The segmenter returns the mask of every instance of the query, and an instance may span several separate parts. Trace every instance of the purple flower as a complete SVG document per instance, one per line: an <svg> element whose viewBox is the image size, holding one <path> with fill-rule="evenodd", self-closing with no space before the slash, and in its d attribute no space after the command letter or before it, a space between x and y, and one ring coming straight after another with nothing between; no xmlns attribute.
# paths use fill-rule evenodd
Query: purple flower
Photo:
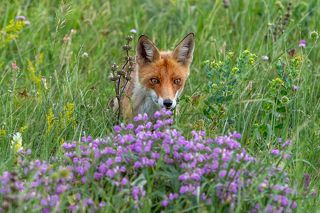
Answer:
<svg viewBox="0 0 320 213"><path fill-rule="evenodd" d="M106 162L106 166L109 167L111 167L113 164L113 159L112 158L108 158Z"/></svg>
<svg viewBox="0 0 320 213"><path fill-rule="evenodd" d="M49 208L43 208L41 212L44 213L50 213L51 212Z"/></svg>
<svg viewBox="0 0 320 213"><path fill-rule="evenodd" d="M280 146L282 146L282 148L285 148L291 145L292 143L292 141L290 140L288 140Z"/></svg>
<svg viewBox="0 0 320 213"><path fill-rule="evenodd" d="M233 193L237 193L238 189L238 185L234 182L232 182L231 184L230 182L229 190Z"/></svg>
<svg viewBox="0 0 320 213"><path fill-rule="evenodd" d="M271 152L272 155L279 155L280 153L281 152L277 149L273 149Z"/></svg>
<svg viewBox="0 0 320 213"><path fill-rule="evenodd" d="M121 185L125 186L126 184L127 186L128 180L127 178L123 178L121 182Z"/></svg>
<svg viewBox="0 0 320 213"><path fill-rule="evenodd" d="M163 109L165 115L168 116L170 116L174 113L170 110Z"/></svg>
<svg viewBox="0 0 320 213"><path fill-rule="evenodd" d="M121 131L121 127L117 125L114 126L114 130L116 133L120 133Z"/></svg>
<svg viewBox="0 0 320 213"><path fill-rule="evenodd" d="M133 167L136 169L140 168L142 166L141 162L137 161L138 162L135 162Z"/></svg>
<svg viewBox="0 0 320 213"><path fill-rule="evenodd" d="M102 163L99 167L98 169L100 173L104 174L107 170L107 168L106 164Z"/></svg>
<svg viewBox="0 0 320 213"><path fill-rule="evenodd" d="M230 135L230 136L235 139L240 139L241 138L241 134L236 132L235 132Z"/></svg>
<svg viewBox="0 0 320 213"><path fill-rule="evenodd" d="M160 158L160 153L154 153L154 151L151 155L152 158L156 160Z"/></svg>
<svg viewBox="0 0 320 213"><path fill-rule="evenodd" d="M307 173L305 173L304 176L304 188L307 189L309 188L311 180L310 175Z"/></svg>
<svg viewBox="0 0 320 213"><path fill-rule="evenodd" d="M82 177L81 178L81 183L86 183L87 182L87 178L84 176Z"/></svg>
<svg viewBox="0 0 320 213"><path fill-rule="evenodd" d="M146 126L147 129L151 129L152 125L152 123L151 122L147 122L145 126Z"/></svg>
<svg viewBox="0 0 320 213"><path fill-rule="evenodd" d="M215 162L212 162L211 168L214 172L215 171L219 168L219 163L217 161L213 161Z"/></svg>
<svg viewBox="0 0 320 213"><path fill-rule="evenodd" d="M198 173L195 173L191 174L191 179L195 180L196 181L200 181L201 179L201 175L197 174Z"/></svg>
<svg viewBox="0 0 320 213"><path fill-rule="evenodd" d="M162 114L158 111L154 113L154 118L156 119L160 117L161 115Z"/></svg>
<svg viewBox="0 0 320 213"><path fill-rule="evenodd" d="M115 173L113 169L108 169L106 173L107 176L111 178L113 178L115 175Z"/></svg>
<svg viewBox="0 0 320 213"><path fill-rule="evenodd" d="M285 196L281 196L281 205L284 207L288 206L289 202L288 198Z"/></svg>
<svg viewBox="0 0 320 213"><path fill-rule="evenodd" d="M66 185L58 185L56 189L56 194L59 195L66 191L68 188L68 186Z"/></svg>
<svg viewBox="0 0 320 213"><path fill-rule="evenodd" d="M268 204L266 208L266 212L269 213L273 213L274 211L274 207L272 205Z"/></svg>
<svg viewBox="0 0 320 213"><path fill-rule="evenodd" d="M307 40L303 40L303 39L299 41L299 47L301 47L305 48L307 44L306 41Z"/></svg>
<svg viewBox="0 0 320 213"><path fill-rule="evenodd" d="M178 198L180 196L176 193L170 193L168 197L170 201L171 201Z"/></svg>
<svg viewBox="0 0 320 213"><path fill-rule="evenodd" d="M32 152L31 149L27 149L26 154L27 155L31 155Z"/></svg>
<svg viewBox="0 0 320 213"><path fill-rule="evenodd" d="M185 181L189 179L190 177L188 173L183 173L185 174L180 175L178 179L181 181Z"/></svg>
<svg viewBox="0 0 320 213"><path fill-rule="evenodd" d="M82 176L85 174L85 170L83 166L77 166L75 169L78 174Z"/></svg>
<svg viewBox="0 0 320 213"><path fill-rule="evenodd" d="M145 121L149 120L148 119L148 116L145 112L142 116L142 120Z"/></svg>
<svg viewBox="0 0 320 213"><path fill-rule="evenodd" d="M81 138L82 143L83 142L86 143L91 142L93 138L91 137L93 136L86 136L88 137L84 136Z"/></svg>
<svg viewBox="0 0 320 213"><path fill-rule="evenodd" d="M131 130L134 129L134 125L130 123L129 123L126 128L127 130Z"/></svg>
<svg viewBox="0 0 320 213"><path fill-rule="evenodd" d="M297 91L301 88L299 86L295 85L293 85L292 88L293 91Z"/></svg>
<svg viewBox="0 0 320 213"><path fill-rule="evenodd" d="M166 199L162 201L161 204L163 207L167 207L169 205L169 201Z"/></svg>
<svg viewBox="0 0 320 213"><path fill-rule="evenodd" d="M116 163L118 163L122 161L122 160L121 156L116 156L118 157L114 157L116 158L114 159Z"/></svg>
<svg viewBox="0 0 320 213"><path fill-rule="evenodd" d="M60 200L59 196L57 195L52 195L54 196L50 196L49 199L49 206L52 207L56 206Z"/></svg>
<svg viewBox="0 0 320 213"><path fill-rule="evenodd" d="M102 178L103 174L96 172L94 174L94 179L98 181Z"/></svg>
<svg viewBox="0 0 320 213"><path fill-rule="evenodd" d="M15 20L20 21L25 21L26 19L26 17L24 16L18 15L20 16L16 16L15 19Z"/></svg>
<svg viewBox="0 0 320 213"><path fill-rule="evenodd" d="M136 122L143 121L143 115L139 114L132 119Z"/></svg>
<svg viewBox="0 0 320 213"><path fill-rule="evenodd" d="M145 196L145 191L141 188L137 186L135 186L132 188L132 192L131 193L134 200L139 200L140 198Z"/></svg>
<svg viewBox="0 0 320 213"><path fill-rule="evenodd" d="M81 198L81 194L79 193L78 192L75 196L77 200L80 200Z"/></svg>
<svg viewBox="0 0 320 213"><path fill-rule="evenodd" d="M222 170L218 172L220 173L217 175L221 178L224 178L226 176L227 172L226 170Z"/></svg>
<svg viewBox="0 0 320 213"><path fill-rule="evenodd" d="M48 204L48 200L46 198L42 198L40 202L41 205L43 206L47 206Z"/></svg>
<svg viewBox="0 0 320 213"><path fill-rule="evenodd" d="M64 149L69 150L67 149L72 149L76 147L76 143L63 143L63 145L62 145Z"/></svg>
<svg viewBox="0 0 320 213"><path fill-rule="evenodd" d="M297 208L297 204L294 200L291 205L292 210L293 209L296 209Z"/></svg>
<svg viewBox="0 0 320 213"><path fill-rule="evenodd" d="M194 156L190 153L186 153L183 155L183 159L186 161L190 161L193 157ZM169 153L168 151L167 153Z"/></svg>
<svg viewBox="0 0 320 213"><path fill-rule="evenodd" d="M85 198L85 204L89 206L93 205L94 203L92 199L91 198L87 198L86 200Z"/></svg>
<svg viewBox="0 0 320 213"><path fill-rule="evenodd" d="M180 194L184 194L188 192L189 191L189 187L187 186L182 186L179 191Z"/></svg>

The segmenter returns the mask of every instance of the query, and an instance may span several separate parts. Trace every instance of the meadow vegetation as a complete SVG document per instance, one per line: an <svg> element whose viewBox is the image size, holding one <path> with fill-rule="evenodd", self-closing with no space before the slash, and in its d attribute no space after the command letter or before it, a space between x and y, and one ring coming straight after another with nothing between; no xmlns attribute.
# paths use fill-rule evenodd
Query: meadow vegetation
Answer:
<svg viewBox="0 0 320 213"><path fill-rule="evenodd" d="M320 5L317 0L212 1L176 0L154 1L150 0L108 1L73 0L61 1L2 0L0 11L0 211L56 211L60 210L81 211L88 209L105 212L122 211L188 211L229 212L265 211L274 212L316 212L320 207L319 199L320 137L320 76L319 25ZM155 115L158 120L157 124L149 124L146 117L137 117L134 123L114 127L116 117L108 105L114 94L113 82L109 80L112 63L123 64L125 53L122 47L126 42L127 35L133 35L131 54L134 55L134 46L140 34L147 34L160 49L172 49L189 31L196 34L196 44L191 71L184 93L179 102L179 112L174 112L173 119L166 117L169 112ZM220 162L218 168L211 168L213 162ZM200 171L191 174L193 166ZM148 146L140 141L153 141ZM151 129L156 129L158 133L147 133ZM130 140L132 144L124 143L120 140ZM190 158L198 161L193 165Z"/></svg>

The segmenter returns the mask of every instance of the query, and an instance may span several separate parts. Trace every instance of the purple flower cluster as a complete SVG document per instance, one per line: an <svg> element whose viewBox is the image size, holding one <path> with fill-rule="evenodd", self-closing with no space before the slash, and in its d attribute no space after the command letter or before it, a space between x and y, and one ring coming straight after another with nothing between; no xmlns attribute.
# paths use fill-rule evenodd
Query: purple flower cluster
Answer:
<svg viewBox="0 0 320 213"><path fill-rule="evenodd" d="M36 210L44 212L50 212L59 209L61 204L61 195L71 188L71 182L73 175L70 167L60 166L55 168L48 162L39 160L31 161L26 160L25 157L31 154L30 150L23 150L19 152L20 157L17 162L18 167L16 171L12 172L4 172L0 178L0 200L2 204L0 207L0 212L3 210L13 210L22 205L24 211ZM23 204L28 201L33 201L32 206L25 205Z"/></svg>
<svg viewBox="0 0 320 213"><path fill-rule="evenodd" d="M275 167L261 167L260 162L245 151L237 140L241 138L241 134L233 133L213 139L207 138L204 131L191 131L192 139L187 139L177 130L172 128L173 120L170 111L163 110L154 114L153 123L146 114L137 116L132 124L122 124L113 128L115 133L105 138L94 139L90 136L82 137L80 142L75 141L62 144L64 157L51 163L36 161L27 161L24 157L20 159L18 172L4 172L0 178L0 199L3 203L0 209L5 210L19 206L31 200L25 208L39 209L43 212L59 211L64 205L72 212L82 211L85 209L94 210L116 205L116 199L124 200L123 205L129 205L135 208L143 208L144 202L146 200L159 208L169 208L184 201L200 202L209 208L215 205L227 206L231 210L242 198L249 210L256 211L264 210L268 212L276 211L287 212L297 205L292 199L294 192L288 185L288 179L282 171ZM261 198L257 200L254 196L259 194Z"/></svg>
<svg viewBox="0 0 320 213"><path fill-rule="evenodd" d="M277 143L278 141L277 145L279 148L271 150L270 154L276 156L280 156L285 159L290 159L291 157L291 156L288 152L288 150L287 150L290 145L291 147L292 141L290 140L283 141L282 138L278 138Z"/></svg>

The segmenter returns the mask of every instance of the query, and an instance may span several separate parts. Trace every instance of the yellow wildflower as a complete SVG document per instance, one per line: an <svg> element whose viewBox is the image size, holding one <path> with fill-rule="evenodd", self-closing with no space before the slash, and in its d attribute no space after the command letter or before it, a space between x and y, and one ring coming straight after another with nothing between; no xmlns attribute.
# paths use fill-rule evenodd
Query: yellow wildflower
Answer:
<svg viewBox="0 0 320 213"><path fill-rule="evenodd" d="M207 64L211 63L210 62L210 60L206 60L202 63Z"/></svg>
<svg viewBox="0 0 320 213"><path fill-rule="evenodd" d="M251 57L249 58L249 62L252 66L255 62L255 58Z"/></svg>
<svg viewBox="0 0 320 213"><path fill-rule="evenodd" d="M234 56L234 52L231 51L227 53L227 57L229 58L232 58Z"/></svg>
<svg viewBox="0 0 320 213"><path fill-rule="evenodd" d="M74 109L75 107L74 103L67 103L64 108L65 108L65 115L67 122L69 122L73 120Z"/></svg>
<svg viewBox="0 0 320 213"><path fill-rule="evenodd" d="M50 108L48 113L47 116L47 132L49 132L51 130L54 123L54 118L55 120L54 114L52 108Z"/></svg>
<svg viewBox="0 0 320 213"><path fill-rule="evenodd" d="M19 130L19 132L23 133L27 130L28 126L26 125L22 126Z"/></svg>
<svg viewBox="0 0 320 213"><path fill-rule="evenodd" d="M64 107L64 113L61 112L60 115L60 119L58 120L63 121L64 121L64 124L67 125L72 124L74 128L76 126L76 122L74 117L74 113L75 105L74 103L67 103Z"/></svg>
<svg viewBox="0 0 320 213"><path fill-rule="evenodd" d="M284 81L280 78L278 77L272 80L272 82L273 84L278 85L284 85Z"/></svg>
<svg viewBox="0 0 320 213"><path fill-rule="evenodd" d="M21 30L26 26L26 22L22 20L10 20L9 24L3 29L0 29L0 34L2 34L5 36L0 37L0 47L1 47L14 40L18 38L18 35Z"/></svg>
<svg viewBox="0 0 320 213"><path fill-rule="evenodd" d="M250 53L251 52L247 49L243 51L244 56L245 55L249 55Z"/></svg>
<svg viewBox="0 0 320 213"><path fill-rule="evenodd" d="M6 134L6 130L4 129L0 129L0 137L3 136L7 135Z"/></svg>
<svg viewBox="0 0 320 213"><path fill-rule="evenodd" d="M255 59L257 58L257 55L253 53L251 53L250 56L251 57Z"/></svg>
<svg viewBox="0 0 320 213"><path fill-rule="evenodd" d="M35 66L33 64L31 60L28 60L28 63L27 70L30 76L31 81L36 84L36 85L39 90L41 83L41 75L37 75Z"/></svg>
<svg viewBox="0 0 320 213"><path fill-rule="evenodd" d="M212 61L210 65L214 68L217 69L218 69L224 64L222 63L224 62L220 61L215 62L217 61Z"/></svg>
<svg viewBox="0 0 320 213"><path fill-rule="evenodd" d="M239 68L237 67L233 67L232 70L233 75L234 74L239 71Z"/></svg>
<svg viewBox="0 0 320 213"><path fill-rule="evenodd" d="M301 56L297 56L292 59L291 60L292 63L294 67L299 67L302 63L303 61L303 57Z"/></svg>

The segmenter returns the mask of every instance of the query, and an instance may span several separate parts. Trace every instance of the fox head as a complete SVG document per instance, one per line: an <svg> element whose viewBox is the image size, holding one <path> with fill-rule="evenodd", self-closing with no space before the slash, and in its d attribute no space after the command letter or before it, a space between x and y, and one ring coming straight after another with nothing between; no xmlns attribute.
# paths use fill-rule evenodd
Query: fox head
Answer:
<svg viewBox="0 0 320 213"><path fill-rule="evenodd" d="M143 88L147 95L152 98L153 102L161 108L173 109L177 105L177 100L182 92L189 74L189 68L193 58L193 54L195 43L194 34L190 33L185 38L180 41L173 51L160 51L148 37L144 35L140 36L137 46L136 63L137 61L137 78L139 86Z"/></svg>

